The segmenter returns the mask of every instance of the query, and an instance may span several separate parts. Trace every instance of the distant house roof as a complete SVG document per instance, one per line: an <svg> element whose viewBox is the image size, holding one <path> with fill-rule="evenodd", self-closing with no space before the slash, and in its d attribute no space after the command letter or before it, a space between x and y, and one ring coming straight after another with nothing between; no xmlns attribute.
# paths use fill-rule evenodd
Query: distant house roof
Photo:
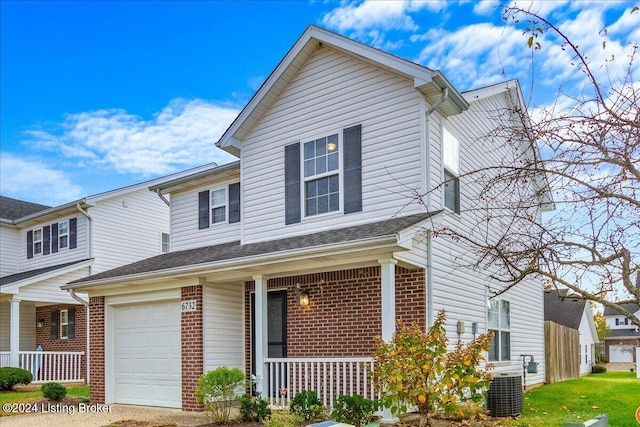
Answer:
<svg viewBox="0 0 640 427"><path fill-rule="evenodd" d="M39 204L20 200L4 196L0 196L0 218L9 220L13 220L41 211L45 210L51 207Z"/></svg>
<svg viewBox="0 0 640 427"><path fill-rule="evenodd" d="M573 329L579 329L580 322L587 302L585 300L569 296L567 290L551 290L545 291L544 306L544 317L545 321L551 321Z"/></svg>
<svg viewBox="0 0 640 427"><path fill-rule="evenodd" d="M610 331L605 338L606 339L612 339L616 338L617 339L621 338L634 337L639 337L640 339L640 331L634 328L629 328L631 329L611 329Z"/></svg>
<svg viewBox="0 0 640 427"><path fill-rule="evenodd" d="M46 267L22 272L10 275L5 276L0 278L0 286L5 286L17 282L53 272L78 264L80 264L89 261L86 259L77 261Z"/></svg>
<svg viewBox="0 0 640 427"><path fill-rule="evenodd" d="M390 237L420 223L439 212L433 213L424 213L388 219L383 221L324 231L305 235L255 243L243 244L237 241L217 245L167 253L76 280L62 287L64 289L76 288L91 284L129 276L135 276L157 272L169 271L192 266L196 267L213 263L226 262L252 257L272 255L276 256L281 253L303 249L364 240L382 237Z"/></svg>
<svg viewBox="0 0 640 427"><path fill-rule="evenodd" d="M621 307L631 313L635 313L640 310L640 305L633 303L629 303L625 304L622 304ZM605 307L604 311L604 315L607 316L620 316L621 314L613 308L609 307Z"/></svg>

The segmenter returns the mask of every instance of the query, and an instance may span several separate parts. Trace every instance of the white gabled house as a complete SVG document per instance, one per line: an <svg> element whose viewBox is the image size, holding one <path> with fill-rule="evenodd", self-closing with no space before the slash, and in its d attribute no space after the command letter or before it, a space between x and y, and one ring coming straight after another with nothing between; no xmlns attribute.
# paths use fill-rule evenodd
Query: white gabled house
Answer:
<svg viewBox="0 0 640 427"><path fill-rule="evenodd" d="M32 371L34 382L57 381L80 381L88 379L86 352L88 343L88 317L87 313L88 297L85 292L65 291L59 288L68 282L169 251L169 207L160 197L148 191L148 186L167 178L158 179L90 196L55 207L45 206L0 196L0 366L18 366ZM172 177L193 173L200 169L210 169L212 164L197 169L183 172Z"/></svg>
<svg viewBox="0 0 640 427"><path fill-rule="evenodd" d="M605 321L609 332L604 338L604 350L606 359L611 363L628 363L631 365L637 362L636 357L636 349L640 347L640 330L636 326L632 324L630 319L622 315L615 310L609 307L605 307L604 312ZM640 316L640 308L639 304L630 303L621 305L623 308L637 317Z"/></svg>
<svg viewBox="0 0 640 427"><path fill-rule="evenodd" d="M487 295L489 276L461 268L471 256L459 245L426 233L436 224L471 230L475 220L465 209L477 195L478 187L462 175L486 162L515 156L502 143L489 153L474 142L493 126L487 113L521 100L517 82L511 81L465 93L458 92L440 73L311 25L305 31L216 145L239 158L236 162L156 184L150 190L171 197L172 252L73 281L63 288L89 294L91 323L91 398L99 402L165 406L199 411L193 392L200 374L222 365L237 367L258 379L257 389L275 404L306 388L315 388L326 405L343 392L372 396L372 384L368 373L377 335L390 340L398 320L429 326L438 310L446 309L451 340L468 340L491 329L496 336L488 356L498 371L522 372L524 354L544 363L542 283L532 279L492 300ZM528 374L527 384L542 383L544 366L535 374ZM423 203L415 202L416 194L428 194ZM447 177L450 184L430 193Z"/></svg>

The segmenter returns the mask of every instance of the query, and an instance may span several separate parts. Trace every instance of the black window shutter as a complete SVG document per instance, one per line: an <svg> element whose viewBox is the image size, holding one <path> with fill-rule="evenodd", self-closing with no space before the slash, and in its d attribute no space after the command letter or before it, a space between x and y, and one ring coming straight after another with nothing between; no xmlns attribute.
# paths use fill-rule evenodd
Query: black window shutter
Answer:
<svg viewBox="0 0 640 427"><path fill-rule="evenodd" d="M50 246L51 242L50 229L51 227L47 225L43 227L43 232L42 230L43 238L43 255L48 255L50 252Z"/></svg>
<svg viewBox="0 0 640 427"><path fill-rule="evenodd" d="M344 214L362 211L362 179L361 166L362 162L361 147L361 125L357 125L343 130L344 149Z"/></svg>
<svg viewBox="0 0 640 427"><path fill-rule="evenodd" d="M285 224L299 223L301 220L301 205L300 190L301 186L300 161L300 142L285 147L285 217Z"/></svg>
<svg viewBox="0 0 640 427"><path fill-rule="evenodd" d="M53 339L58 339L59 335L59 329L58 324L59 326L59 320L60 312L59 310L55 310L50 313L51 326L50 324L50 338Z"/></svg>
<svg viewBox="0 0 640 427"><path fill-rule="evenodd" d="M208 190L199 192L198 197L198 211L199 225L199 229L204 229L209 227L210 220L209 219L209 203L210 199Z"/></svg>
<svg viewBox="0 0 640 427"><path fill-rule="evenodd" d="M234 223L239 222L241 218L240 199L240 183L229 184L229 223Z"/></svg>
<svg viewBox="0 0 640 427"><path fill-rule="evenodd" d="M29 259L33 258L33 231L28 231L27 234L27 258Z"/></svg>
<svg viewBox="0 0 640 427"><path fill-rule="evenodd" d="M75 338L75 309L73 308L69 308L68 311L68 330L67 335L68 339Z"/></svg>
<svg viewBox="0 0 640 427"><path fill-rule="evenodd" d="M69 221L69 249L73 249L77 247L77 218L71 218Z"/></svg>
<svg viewBox="0 0 640 427"><path fill-rule="evenodd" d="M54 253L58 252L58 237L59 239L58 230L58 223L54 223L52 224L51 225L51 252Z"/></svg>

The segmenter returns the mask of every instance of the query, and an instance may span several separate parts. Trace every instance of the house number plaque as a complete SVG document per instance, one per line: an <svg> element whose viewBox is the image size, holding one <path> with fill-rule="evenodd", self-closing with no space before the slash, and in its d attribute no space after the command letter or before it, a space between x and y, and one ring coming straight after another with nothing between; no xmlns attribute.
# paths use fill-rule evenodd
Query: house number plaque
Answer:
<svg viewBox="0 0 640 427"><path fill-rule="evenodd" d="M190 300L186 301L182 301L181 307L181 311L183 312L187 312L196 311L197 303L196 305L196 300Z"/></svg>

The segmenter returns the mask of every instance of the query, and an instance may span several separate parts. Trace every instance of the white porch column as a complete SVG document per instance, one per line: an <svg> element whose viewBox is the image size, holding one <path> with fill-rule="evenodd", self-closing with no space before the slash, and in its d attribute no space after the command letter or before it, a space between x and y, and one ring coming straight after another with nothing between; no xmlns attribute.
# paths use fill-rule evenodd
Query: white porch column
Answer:
<svg viewBox="0 0 640 427"><path fill-rule="evenodd" d="M10 301L10 366L15 367L19 367L20 332L20 300L13 297Z"/></svg>
<svg viewBox="0 0 640 427"><path fill-rule="evenodd" d="M268 390L267 385L267 374L264 361L268 354L268 328L267 305L267 278L261 275L253 276L255 284L255 338L254 347L256 366L256 370L255 374L257 383L256 387L256 391L261 393L262 398L266 398Z"/></svg>
<svg viewBox="0 0 640 427"><path fill-rule="evenodd" d="M382 259L378 261L381 266L381 316L382 330L381 334L382 338L385 342L391 341L396 328L395 292L395 266L398 260L392 259ZM387 425L396 423L400 420L392 414L390 408L383 408L383 416L379 423Z"/></svg>

